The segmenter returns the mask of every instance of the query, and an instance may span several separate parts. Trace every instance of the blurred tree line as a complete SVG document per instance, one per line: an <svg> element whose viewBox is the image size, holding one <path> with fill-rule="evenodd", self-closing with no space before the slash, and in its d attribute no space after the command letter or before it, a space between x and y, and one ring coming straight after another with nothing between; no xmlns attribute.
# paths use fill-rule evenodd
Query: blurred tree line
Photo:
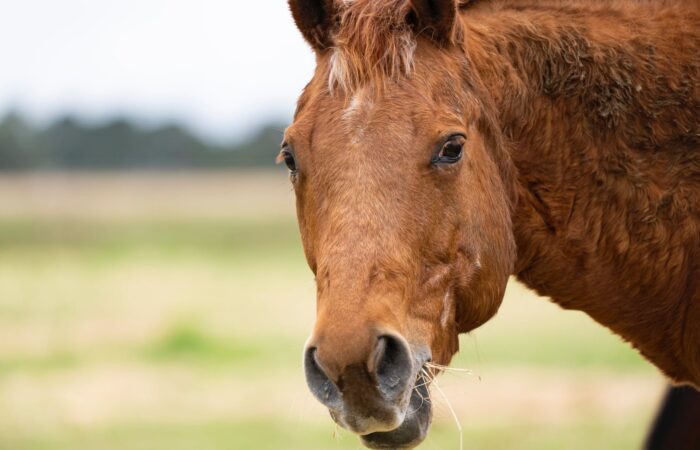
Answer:
<svg viewBox="0 0 700 450"><path fill-rule="evenodd" d="M243 142L227 145L208 143L178 125L171 125L150 129L144 129L125 119L116 119L100 125L88 125L70 117L65 117L44 128L33 125L16 113L8 113L0 123L0 171L16 170L59 169L63 170L84 169L165 169L259 167L272 166L278 153L284 125L275 124L262 127L255 135Z"/></svg>

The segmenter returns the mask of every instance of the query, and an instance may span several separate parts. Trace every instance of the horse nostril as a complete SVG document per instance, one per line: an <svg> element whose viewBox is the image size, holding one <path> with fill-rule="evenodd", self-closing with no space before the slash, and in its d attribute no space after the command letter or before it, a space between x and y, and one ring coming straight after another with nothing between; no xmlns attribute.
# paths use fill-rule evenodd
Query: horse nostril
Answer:
<svg viewBox="0 0 700 450"><path fill-rule="evenodd" d="M386 398L392 400L397 398L405 392L411 379L413 371L412 361L410 351L406 343L402 339L389 335L384 335L379 337L370 365L370 372L374 373L380 390Z"/></svg>
<svg viewBox="0 0 700 450"><path fill-rule="evenodd" d="M306 350L304 360L304 367L307 384L312 393L321 403L330 408L338 408L342 401L341 394L338 388L319 365L316 359L316 354L317 348L311 347Z"/></svg>

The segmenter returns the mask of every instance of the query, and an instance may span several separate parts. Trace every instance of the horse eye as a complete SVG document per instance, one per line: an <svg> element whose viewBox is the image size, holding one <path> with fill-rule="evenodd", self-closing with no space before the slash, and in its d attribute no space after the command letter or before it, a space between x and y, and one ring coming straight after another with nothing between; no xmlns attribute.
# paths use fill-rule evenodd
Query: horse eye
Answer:
<svg viewBox="0 0 700 450"><path fill-rule="evenodd" d="M295 158L291 150L286 146L284 146L278 158L278 162L284 162L287 167L291 172L297 172L297 167Z"/></svg>
<svg viewBox="0 0 700 450"><path fill-rule="evenodd" d="M432 163L440 163L453 164L459 161L463 154L466 137L463 135L453 135L443 145L441 149L434 159Z"/></svg>

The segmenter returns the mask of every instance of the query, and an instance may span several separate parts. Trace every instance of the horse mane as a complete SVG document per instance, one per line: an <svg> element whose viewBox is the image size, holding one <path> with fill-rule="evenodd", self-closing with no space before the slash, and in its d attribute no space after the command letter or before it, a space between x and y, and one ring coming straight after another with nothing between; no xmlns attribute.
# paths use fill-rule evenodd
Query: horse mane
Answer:
<svg viewBox="0 0 700 450"><path fill-rule="evenodd" d="M388 82L410 75L414 67L414 56L417 46L417 38L428 34L414 23L414 0L332 0L335 11L335 25L331 36L330 61L328 72L328 87L331 92L338 89L352 93L362 86L368 85L382 87ZM653 4L660 7L671 5L682 5L686 2L678 0L535 0L460 0L456 7L461 14L470 10L524 8L535 10L545 8L591 8L607 6L638 4ZM453 34L448 41L453 44L465 44L463 21L457 20ZM700 4L699 0L690 0L689 4Z"/></svg>

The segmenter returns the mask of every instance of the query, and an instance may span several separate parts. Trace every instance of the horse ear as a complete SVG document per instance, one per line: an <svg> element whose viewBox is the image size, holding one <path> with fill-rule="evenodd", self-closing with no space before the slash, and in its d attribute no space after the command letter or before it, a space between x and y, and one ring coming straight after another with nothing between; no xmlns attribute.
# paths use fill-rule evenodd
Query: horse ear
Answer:
<svg viewBox="0 0 700 450"><path fill-rule="evenodd" d="M441 43L453 43L456 29L456 24L460 2L459 0L412 0L412 13L409 17L409 21L417 33L426 35L435 41Z"/></svg>
<svg viewBox="0 0 700 450"><path fill-rule="evenodd" d="M289 6L294 19L297 26L308 43L316 50L324 50L332 45L330 35L333 17L333 0L288 0Z"/></svg>

